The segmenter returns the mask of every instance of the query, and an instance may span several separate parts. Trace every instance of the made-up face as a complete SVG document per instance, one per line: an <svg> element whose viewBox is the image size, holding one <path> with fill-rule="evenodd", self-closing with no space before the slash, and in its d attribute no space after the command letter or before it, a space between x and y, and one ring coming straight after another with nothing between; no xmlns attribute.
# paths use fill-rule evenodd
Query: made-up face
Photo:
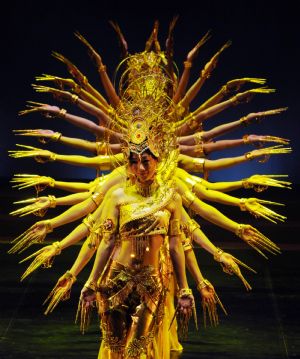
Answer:
<svg viewBox="0 0 300 359"><path fill-rule="evenodd" d="M130 154L129 163L130 172L132 173L141 184L146 184L151 183L154 179L156 171L157 165L157 159L153 157L150 153L146 152L145 152L140 155L133 153Z"/></svg>

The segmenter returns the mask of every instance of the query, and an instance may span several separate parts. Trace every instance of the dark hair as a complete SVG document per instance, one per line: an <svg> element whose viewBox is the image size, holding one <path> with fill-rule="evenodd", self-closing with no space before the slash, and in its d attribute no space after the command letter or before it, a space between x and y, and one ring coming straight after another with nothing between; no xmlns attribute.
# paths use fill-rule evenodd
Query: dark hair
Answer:
<svg viewBox="0 0 300 359"><path fill-rule="evenodd" d="M147 148L142 154L146 153L145 154L151 155L152 158L156 160L158 160L158 158L151 152L149 148ZM137 152L130 151L129 156L129 163L132 159L132 155Z"/></svg>

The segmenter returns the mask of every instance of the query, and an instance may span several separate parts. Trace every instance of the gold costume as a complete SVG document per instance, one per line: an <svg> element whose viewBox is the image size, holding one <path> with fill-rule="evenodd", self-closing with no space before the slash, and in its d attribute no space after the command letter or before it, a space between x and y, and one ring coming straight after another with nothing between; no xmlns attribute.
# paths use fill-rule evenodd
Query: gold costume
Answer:
<svg viewBox="0 0 300 359"><path fill-rule="evenodd" d="M59 181L47 176L32 174L16 174L12 180L15 188L35 188L36 197L16 202L26 206L10 213L16 216L33 214L42 217L49 209L66 205L71 207L56 217L37 222L15 239L9 253L22 252L35 243L42 244L48 233L67 223L82 219L81 223L64 239L43 247L22 261L33 260L23 275L22 280L38 268L51 266L56 255L60 255L67 247L84 240L79 254L71 268L60 278L47 299L48 303L45 313L50 313L61 301L69 298L72 286L87 263L95 256L92 270L81 292L77 314L83 333L87 328L95 302L100 317L101 337L99 359L169 359L171 350L181 351L177 329L184 339L187 333L189 319L193 316L197 327L196 304L186 276L186 268L191 273L201 297L204 323L219 324L217 306L227 313L213 286L201 273L194 250L197 244L210 253L226 274L235 274L249 291L251 287L241 272L240 267L255 272L252 268L217 247L209 240L193 217L194 213L235 235L263 256L280 253L279 247L253 226L235 222L206 201L233 206L274 223L285 220L284 216L266 206L282 204L255 198L238 198L225 193L238 189L262 191L270 187L291 188L286 175L256 175L230 182L212 183L199 176L207 176L208 172L244 163L257 158L262 164L272 155L291 153L288 139L274 136L246 135L236 140L212 141L216 137L269 116L281 115L287 108L281 108L250 114L235 121L206 130L206 120L230 107L247 102L255 95L271 93L275 90L260 86L240 93L240 88L247 84L263 85L267 80L259 78L242 78L229 81L214 95L192 111L192 102L211 73L223 51L231 45L229 41L208 61L196 82L187 88L193 63L199 50L209 39L208 32L187 55L182 74L176 73L173 57L173 32L177 17L170 24L165 52L161 48L158 39L158 24L157 20L143 52L130 55L126 41L118 25L112 23L121 43L124 58L118 67L120 78L117 88L111 81L101 57L88 41L78 33L74 34L85 46L95 64L105 91L105 96L91 85L85 75L69 60L60 54L54 52L54 57L65 65L72 79L49 75L43 75L35 80L51 83L55 86L34 85L35 91L49 93L96 118L96 122L73 114L60 107L30 101L20 116L38 112L49 118L56 118L92 132L95 136L95 142L65 137L59 132L39 129L15 130L15 135L36 137L44 144L53 141L89 151L97 156L64 155L18 143L18 149L10 151L10 156L15 158L32 157L40 164L50 161L95 168L100 176L89 183ZM212 160L204 157L213 151L256 143L258 147L239 156ZM37 197L48 186L75 193L57 198L52 195ZM261 147L271 142L271 146Z"/></svg>

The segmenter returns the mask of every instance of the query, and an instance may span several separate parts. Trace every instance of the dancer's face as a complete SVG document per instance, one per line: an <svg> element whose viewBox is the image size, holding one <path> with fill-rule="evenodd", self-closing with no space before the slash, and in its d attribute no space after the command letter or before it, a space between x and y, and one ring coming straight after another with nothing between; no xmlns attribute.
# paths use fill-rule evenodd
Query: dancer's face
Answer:
<svg viewBox="0 0 300 359"><path fill-rule="evenodd" d="M157 164L157 159L148 152L145 152L140 155L133 153L130 154L129 163L130 171L136 178L140 183L145 184L150 183L154 180L156 172Z"/></svg>

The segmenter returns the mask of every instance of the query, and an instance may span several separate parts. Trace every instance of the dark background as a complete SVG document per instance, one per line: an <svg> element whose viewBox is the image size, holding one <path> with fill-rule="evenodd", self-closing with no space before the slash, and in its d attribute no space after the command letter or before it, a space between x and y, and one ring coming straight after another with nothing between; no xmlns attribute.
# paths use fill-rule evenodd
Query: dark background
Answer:
<svg viewBox="0 0 300 359"><path fill-rule="evenodd" d="M44 317L42 304L58 277L71 266L79 247L75 246L57 258L54 266L46 271L37 271L26 281L19 283L19 278L27 265L16 265L20 257L6 255L11 241L38 219L28 216L18 219L7 214L17 207L11 202L34 196L34 190L23 191L11 190L8 182L14 173L33 173L49 175L57 179L87 180L95 176L95 171L57 163L38 164L31 159L10 159L6 153L19 142L39 147L43 146L32 139L15 138L11 129L46 128L57 130L67 136L93 139L87 133L59 120L55 122L38 115L18 118L18 111L24 109L27 100L56 104L49 95L35 94L30 85L36 76L46 73L69 78L63 65L50 56L52 49L62 53L77 65L95 87L102 91L98 75L83 46L73 36L74 31L79 30L100 53L111 77L120 59L116 35L108 23L111 19L118 22L128 42L130 53L142 51L156 18L161 22L159 37L163 45L170 19L176 14L180 16L175 32L175 60L181 72L186 54L208 30L212 30L212 38L201 50L192 69L192 82L209 59L228 40L232 40L232 46L223 53L216 69L193 103L194 109L229 80L244 77L260 77L268 79L268 87L278 89L274 94L257 96L249 103L223 112L205 123L206 130L219 124L235 120L251 112L288 106L289 110L281 115L268 118L261 123L231 134L224 138L238 138L247 133L269 134L290 138L293 151L291 155L275 156L263 165L255 161L211 174L211 180L236 180L255 173L288 174L293 184L293 190L269 190L261 194L262 198L287 203L279 212L289 217L285 223L274 225L262 219L256 219L236 208L217 206L221 211L240 223L251 223L282 247L283 254L266 261L230 234L207 223L201 223L203 230L214 243L256 269L257 275L243 271L253 287L252 293L245 293L239 279L224 275L211 257L199 250L196 254L203 271L215 286L229 314L228 319L220 313L221 326L204 330L201 322L199 332L191 331L182 358L255 359L269 358L276 359L300 358L299 314L299 221L298 217L300 172L298 163L300 131L298 124L299 82L299 17L295 1L276 2L270 1L187 1L178 2L150 1L13 1L2 4L0 27L1 34L0 139L1 230L0 327L0 358L10 359L96 358L99 333L96 320L88 335L80 337L78 327L73 324L78 296L89 270L82 274L73 288L70 301L59 305L52 315ZM61 239L75 227L73 223L49 235L48 242ZM211 159L241 154L253 148L245 147L214 154ZM60 145L49 144L46 148L62 153L76 153L76 151ZM237 196L260 196L252 191L232 193ZM47 219L61 212L61 207L47 213Z"/></svg>
<svg viewBox="0 0 300 359"><path fill-rule="evenodd" d="M268 118L261 123L231 134L225 137L237 138L246 133L257 133L275 135L289 138L294 151L292 155L276 156L263 165L254 162L250 164L237 166L228 170L217 171L212 175L211 180L234 180L255 173L267 173L288 174L293 183L300 183L300 173L296 158L299 158L299 116L297 111L299 88L299 48L298 13L293 1L277 3L269 1L200 1L194 2L124 1L25 1L9 1L1 17L2 51L1 60L2 64L1 107L1 177L10 178L14 172L49 174L57 178L93 178L94 171L61 164L38 165L31 159L12 160L7 157L7 150L13 149L16 141L40 147L35 140L18 138L11 133L11 129L36 128L48 128L60 131L67 136L90 138L89 134L59 120L54 123L38 115L18 117L18 111L25 108L26 100L32 100L55 104L50 95L34 93L30 86L35 76L47 73L69 78L65 67L51 56L51 50L59 51L74 62L96 88L102 90L96 70L88 57L85 49L73 35L74 31L79 30L99 51L111 77L121 57L115 33L108 23L111 19L118 22L128 42L131 53L143 50L144 44L150 33L155 19L161 22L159 38L164 45L169 22L174 15L180 15L175 32L175 60L181 72L186 54L210 28L213 37L201 50L193 66L191 83L208 60L227 40L232 40L233 45L222 54L218 66L199 94L192 107L195 108L214 93L229 80L244 77L262 77L267 79L269 87L277 89L275 94L257 96L248 104L227 110L206 122L204 128L209 129L218 124L235 120L250 112L288 106L289 110L281 115ZM248 149L240 148L215 154L210 158L216 158L242 154ZM53 145L49 147L60 153L76 153L74 149Z"/></svg>

